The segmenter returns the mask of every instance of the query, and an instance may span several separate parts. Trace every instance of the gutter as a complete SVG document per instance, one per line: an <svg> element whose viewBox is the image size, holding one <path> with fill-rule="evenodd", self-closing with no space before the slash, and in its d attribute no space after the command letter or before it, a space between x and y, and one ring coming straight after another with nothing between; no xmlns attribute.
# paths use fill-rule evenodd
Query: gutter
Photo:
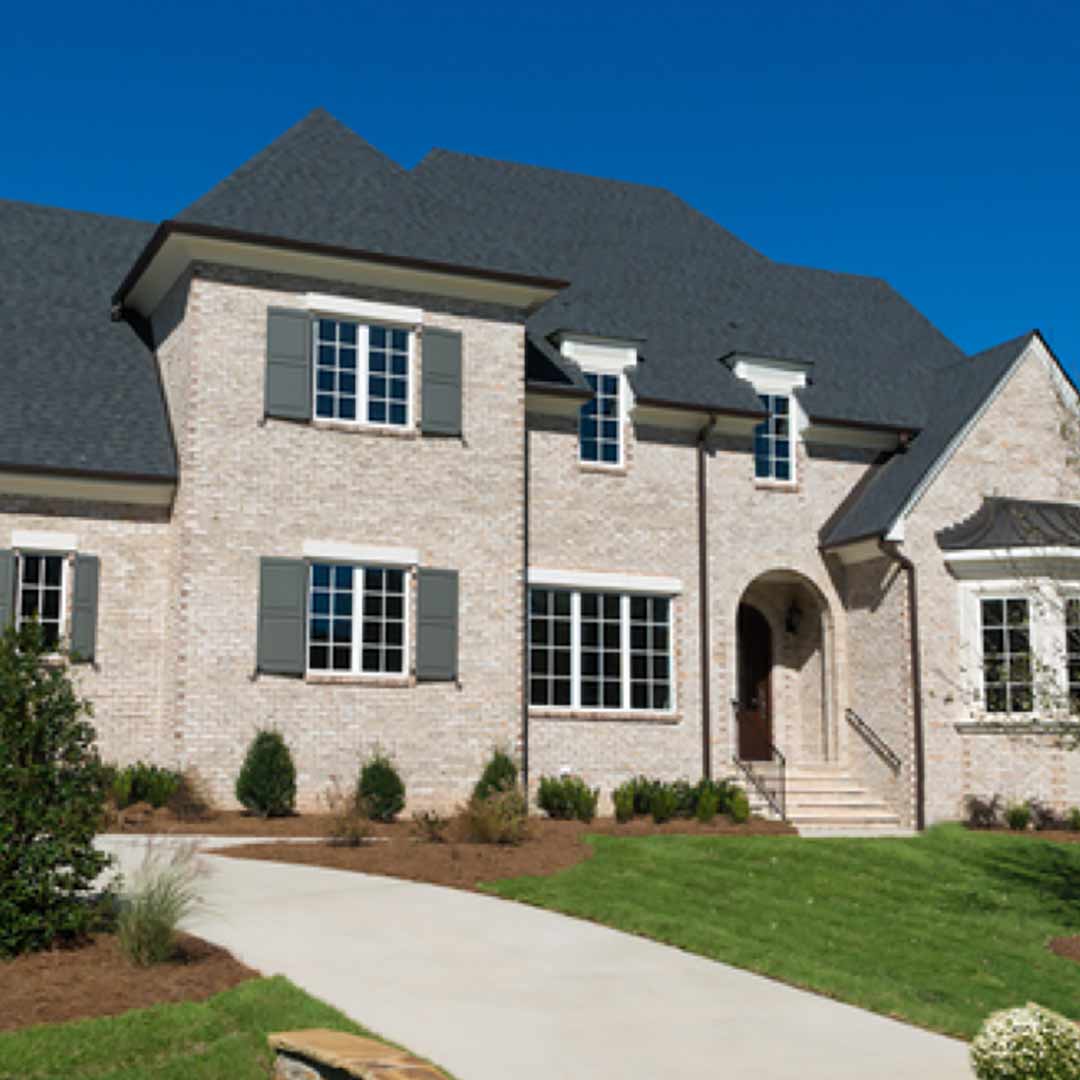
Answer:
<svg viewBox="0 0 1080 1080"><path fill-rule="evenodd" d="M925 755L923 723L921 655L918 613L917 573L914 563L900 552L898 544L879 539L879 547L883 554L897 564L906 574L908 585L908 601L911 635L911 681L913 693L913 725L914 729L916 828L920 832L925 829Z"/></svg>
<svg viewBox="0 0 1080 1080"><path fill-rule="evenodd" d="M699 550L699 624L702 732L702 775L704 779L712 779L711 739L710 641L707 490L707 442L716 425L716 414L710 414L708 423L701 428L697 441L698 544Z"/></svg>
<svg viewBox="0 0 1080 1080"><path fill-rule="evenodd" d="M529 510L530 476L530 439L527 409L523 408L522 416L523 426L523 515L522 538L523 549L522 578L522 661L519 667L521 682L521 781L527 804L529 787L529 681L528 674L530 665L529 648L530 613L529 608L530 522Z"/></svg>

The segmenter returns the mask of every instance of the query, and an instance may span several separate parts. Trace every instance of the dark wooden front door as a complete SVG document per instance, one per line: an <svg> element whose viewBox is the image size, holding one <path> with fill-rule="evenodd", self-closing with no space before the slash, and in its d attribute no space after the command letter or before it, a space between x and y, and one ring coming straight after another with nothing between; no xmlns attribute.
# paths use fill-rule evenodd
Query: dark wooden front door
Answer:
<svg viewBox="0 0 1080 1080"><path fill-rule="evenodd" d="M765 617L754 607L743 603L738 609L737 622L738 654L738 755L741 760L770 760L772 755L772 709L771 692L772 646L771 630Z"/></svg>

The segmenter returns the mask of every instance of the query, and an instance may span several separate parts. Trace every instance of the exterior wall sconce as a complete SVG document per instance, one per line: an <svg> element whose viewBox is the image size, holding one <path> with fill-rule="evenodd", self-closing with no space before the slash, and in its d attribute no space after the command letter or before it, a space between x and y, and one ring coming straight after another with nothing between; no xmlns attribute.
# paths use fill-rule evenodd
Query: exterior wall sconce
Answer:
<svg viewBox="0 0 1080 1080"><path fill-rule="evenodd" d="M797 635L802 622L803 612L795 600L792 600L787 610L785 617L785 630L790 635Z"/></svg>

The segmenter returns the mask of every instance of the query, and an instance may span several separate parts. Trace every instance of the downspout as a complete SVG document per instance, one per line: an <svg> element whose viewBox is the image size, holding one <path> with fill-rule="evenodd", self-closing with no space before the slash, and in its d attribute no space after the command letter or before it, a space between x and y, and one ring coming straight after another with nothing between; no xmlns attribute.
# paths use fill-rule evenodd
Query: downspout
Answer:
<svg viewBox="0 0 1080 1080"><path fill-rule="evenodd" d="M708 423L702 427L697 440L697 470L699 585L698 589L699 609L700 675L701 679L702 773L704 779L712 779L711 729L709 583L707 493L707 442L716 425L716 414L710 414Z"/></svg>
<svg viewBox="0 0 1080 1080"><path fill-rule="evenodd" d="M921 659L918 612L918 598L916 568L912 561L901 553L897 543L879 540L879 546L883 554L894 561L906 574L908 586L908 605L910 616L911 638L911 679L913 694L913 708L915 771L916 829L921 832L925 827L925 758L923 724Z"/></svg>
<svg viewBox="0 0 1080 1080"><path fill-rule="evenodd" d="M519 667L521 680L521 776L523 788L527 801L529 786L529 686L528 680L529 660L529 575L530 555L529 504L530 480L530 444L527 405L523 411L523 529L522 598L523 602L522 617L522 661Z"/></svg>

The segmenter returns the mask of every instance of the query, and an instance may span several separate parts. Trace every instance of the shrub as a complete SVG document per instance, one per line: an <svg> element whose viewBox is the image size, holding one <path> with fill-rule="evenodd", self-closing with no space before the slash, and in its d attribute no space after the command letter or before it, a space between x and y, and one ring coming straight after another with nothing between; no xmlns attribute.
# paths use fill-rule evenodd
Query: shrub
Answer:
<svg viewBox="0 0 1080 1080"><path fill-rule="evenodd" d="M1002 800L998 794L989 799L981 798L970 794L964 801L966 816L966 825L973 829L991 829L1000 823L1001 806Z"/></svg>
<svg viewBox="0 0 1080 1080"><path fill-rule="evenodd" d="M670 820L674 816L678 806L676 793L670 785L658 783L654 788L651 794L651 813L654 823L661 824Z"/></svg>
<svg viewBox="0 0 1080 1080"><path fill-rule="evenodd" d="M356 792L347 795L342 790L336 778L332 778L323 798L330 819L328 825L328 843L332 846L356 847L373 835L370 820Z"/></svg>
<svg viewBox="0 0 1080 1080"><path fill-rule="evenodd" d="M496 790L485 797L474 795L460 812L464 832L467 839L477 843L498 844L519 844L525 839L527 824L527 809L525 796L515 787L503 790Z"/></svg>
<svg viewBox="0 0 1080 1080"><path fill-rule="evenodd" d="M632 782L627 782L614 789L612 796L616 820L619 824L624 824L632 819L634 815L635 790Z"/></svg>
<svg viewBox="0 0 1080 1080"><path fill-rule="evenodd" d="M181 774L178 785L168 799L167 806L178 819L186 821L202 821L215 817L216 809L205 783L196 769L192 767Z"/></svg>
<svg viewBox="0 0 1080 1080"><path fill-rule="evenodd" d="M1080 831L1080 807L1073 807L1067 813L1065 817L1065 824L1068 829L1072 831Z"/></svg>
<svg viewBox="0 0 1080 1080"><path fill-rule="evenodd" d="M647 815L651 813L653 796L654 792L662 783L658 780L652 780L642 775L640 775L627 782L633 794L635 815Z"/></svg>
<svg viewBox="0 0 1080 1080"><path fill-rule="evenodd" d="M710 787L702 790L696 800L695 815L700 823L707 824L715 818L719 808L719 792L714 788Z"/></svg>
<svg viewBox="0 0 1080 1080"><path fill-rule="evenodd" d="M117 809L124 809L136 803L148 803L156 809L166 805L180 786L183 778L181 772L139 761L123 767L109 766L110 795Z"/></svg>
<svg viewBox="0 0 1080 1080"><path fill-rule="evenodd" d="M496 792L506 791L515 787L518 779L518 770L514 760L504 751L496 746L493 752L474 788L473 798L486 799Z"/></svg>
<svg viewBox="0 0 1080 1080"><path fill-rule="evenodd" d="M686 779L680 779L669 785L675 802L675 809L674 816L688 819L695 816L697 803L700 795L700 785L691 785Z"/></svg>
<svg viewBox="0 0 1080 1080"><path fill-rule="evenodd" d="M278 731L263 729L256 734L249 747L235 787L236 799L249 811L265 818L291 815L294 808L296 788L295 767L282 735Z"/></svg>
<svg viewBox="0 0 1080 1080"><path fill-rule="evenodd" d="M1030 799L1027 804L1030 810L1032 822L1036 830L1041 831L1060 829L1065 825L1061 816L1050 806L1037 799Z"/></svg>
<svg viewBox="0 0 1080 1080"><path fill-rule="evenodd" d="M445 843L447 838L446 834L450 824L450 819L442 816L434 811L429 810L413 813L413 834L424 841L432 843Z"/></svg>
<svg viewBox="0 0 1080 1080"><path fill-rule="evenodd" d="M43 661L43 656L57 652L54 646L46 647L39 625L31 623L17 631L10 628L0 635L0 956L49 947L58 940L76 938L89 930L95 913L83 897L112 859L94 848L94 836L103 817L108 777L96 751L91 704L76 694L66 659Z"/></svg>
<svg viewBox="0 0 1080 1080"><path fill-rule="evenodd" d="M197 882L200 872L196 863L194 845L175 848L167 862L157 851L148 847L141 866L136 872L132 890L124 895L117 925L117 935L120 946L131 962L142 967L170 960L175 950L177 925L201 903Z"/></svg>
<svg viewBox="0 0 1080 1080"><path fill-rule="evenodd" d="M748 795L742 790L736 787L731 796L727 812L732 821L737 824L742 824L748 822L750 815L750 809Z"/></svg>
<svg viewBox="0 0 1080 1080"><path fill-rule="evenodd" d="M373 821L392 822L405 805L405 785L389 757L377 749L362 768L357 789L357 803Z"/></svg>
<svg viewBox="0 0 1080 1080"><path fill-rule="evenodd" d="M1016 831L1024 831L1031 822L1032 814L1028 803L1012 803L1007 806L1005 813L1005 820L1010 829Z"/></svg>
<svg viewBox="0 0 1080 1080"><path fill-rule="evenodd" d="M972 1067L978 1080L1071 1080L1080 1076L1080 1032L1073 1023L1062 1016L1034 1003L1029 1003L1024 1007L1001 1011L993 1014L985 1021L972 1043L969 1053Z"/></svg>
<svg viewBox="0 0 1080 1080"><path fill-rule="evenodd" d="M558 777L542 776L539 783L538 798L538 806L551 818L561 820L577 820L588 823L594 819L599 795L599 788L590 789L581 778L574 776Z"/></svg>

